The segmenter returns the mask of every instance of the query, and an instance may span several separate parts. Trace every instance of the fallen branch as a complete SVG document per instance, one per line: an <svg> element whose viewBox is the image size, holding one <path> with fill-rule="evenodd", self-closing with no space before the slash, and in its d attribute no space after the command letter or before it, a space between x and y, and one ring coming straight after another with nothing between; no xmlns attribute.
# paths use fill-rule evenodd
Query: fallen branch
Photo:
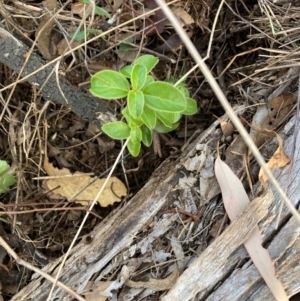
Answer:
<svg viewBox="0 0 300 301"><path fill-rule="evenodd" d="M23 71L22 76L25 76L30 74L38 69L42 70L26 79L31 84L38 84L38 88L42 87L42 94L45 100L52 101L67 107L84 120L100 125L100 123L97 118L97 113L106 113L109 109L105 106L101 105L96 99L80 91L71 85L64 77L59 75L57 77L52 67L47 67L43 68L44 62L42 58L36 54L32 53ZM0 27L0 62L4 64L14 71L19 73L25 61L26 56L30 49L4 29Z"/></svg>

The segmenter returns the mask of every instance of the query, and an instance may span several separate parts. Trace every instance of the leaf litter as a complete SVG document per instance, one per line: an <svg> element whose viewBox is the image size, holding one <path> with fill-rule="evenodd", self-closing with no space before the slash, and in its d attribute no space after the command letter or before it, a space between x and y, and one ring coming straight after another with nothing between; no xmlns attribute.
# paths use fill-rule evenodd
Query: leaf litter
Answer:
<svg viewBox="0 0 300 301"><path fill-rule="evenodd" d="M67 168L60 169L53 167L48 158L45 155L44 168L48 175L53 177L45 181L45 186L47 190L51 191L51 194L57 195L57 199L63 197L70 201L82 204L84 206L89 205L94 200L105 181L105 179L100 179L76 172L73 175ZM122 200L127 194L126 186L116 177L111 177L108 182L103 192L97 200L102 207L106 207Z"/></svg>
<svg viewBox="0 0 300 301"><path fill-rule="evenodd" d="M169 254L177 261L180 273L219 236L210 236L210 231L216 224L223 227L219 220L224 218L223 208L216 195L220 192L213 172L213 166L217 141L222 141L226 151L226 163L231 166L235 166L234 173L245 175L246 162L250 161L247 150L241 138L233 130L227 131L227 120L221 123L222 130L215 128L209 139L196 146L193 155L189 156L180 172L180 178L170 197L170 206L164 209L138 233L134 242L128 250L124 250L107 265L107 270L102 271L103 279L114 279L120 269L136 257L141 261L136 267L134 279L138 282L148 283L146 279L140 279L141 271L145 271L142 276L160 281L168 277L175 265L170 260ZM230 75L224 75L232 103L256 105L254 110L250 108L240 114L248 123L254 140L260 145L272 136L263 132L265 128L276 130L293 108L294 103L293 72L287 80L285 71L274 71L267 68L284 67L284 56L263 58L263 56L251 57L238 42L246 40L250 49L253 45L247 39L251 37L257 42L270 43L276 48L271 27L265 25L255 35L247 22L237 17L227 7L224 20L220 24L213 41L215 48L208 63L215 74L222 77L222 61L226 67L228 60L238 51L241 55L236 60L236 65L229 68ZM74 85L83 87L89 79L90 73L97 72L99 68L116 70L134 58L126 57L115 59L123 44L136 55L141 50L153 50L165 54L178 63L171 65L162 59L154 75L165 80L170 72L179 78L194 64L186 54L181 42L160 12L149 13L149 8L155 5L153 0L145 2L144 9L134 2L134 8L139 13L148 12L144 20L150 34L143 40L139 32L133 30L134 26L124 26L122 34L117 31L98 40L77 54L77 66L67 69L66 76ZM87 172L103 170L111 163L119 144L100 136L93 140L94 135L88 137L84 122L70 133L71 125L76 124L76 117L59 106L51 105L47 117L50 121L51 141L60 151L52 156L60 168L55 167L47 161L48 167L56 176L68 176L70 180L62 183L61 178L46 191L65 185L72 192L71 180L77 183L75 178L82 180L72 168L83 169ZM201 104L201 112L189 120L186 128L182 125L177 134L167 135L160 139L172 140L183 146L185 138L179 137L179 131L191 136L200 127L206 127L213 120L212 113L220 117L223 113L211 99L209 85L200 82L204 79L200 73L196 72L188 78L188 86ZM201 1L199 3L174 5L173 9L181 20L182 24L186 25L200 53L205 51L215 11L215 7ZM132 159L125 161L131 186L140 188L147 180L151 170L158 166L161 161L145 151L144 165L138 169L144 171L136 174L138 163ZM23 160L25 186L21 190L25 197L37 190L41 193L46 192L25 175L41 172L39 143L34 142L33 147L29 153L30 161ZM49 39L49 35L61 30L52 20L42 33L38 48L41 54L46 60L64 52L63 50L50 51L49 45L56 46L63 42L62 49L67 45L65 37L57 45ZM33 216L25 218L18 217L17 224L21 223L23 232L20 236L27 240L27 235L35 241L35 247L41 248L48 254L46 245L34 236L42 227ZM22 114L26 115L27 104L34 98L29 95L21 106L19 120L32 136L40 111L34 111L30 118L23 118ZM62 235L61 240L58 235L48 238L55 241L50 250L63 250L63 245L68 245L69 235L74 229L74 225L66 223L66 231L54 229L54 233ZM12 16L17 28L19 23L23 25L22 32L30 36L37 22L24 22L29 16L22 17L23 11L18 11L19 15ZM139 298L146 295L154 301L157 295L124 286L114 286L121 290L120 297L125 292L133 292L130 298ZM32 6L26 5L26 12L35 18L43 15L49 21L50 13L41 12L40 5ZM251 17L247 15L247 11L239 7L246 17L258 24L266 24L257 20L266 18L259 9L251 6L254 13ZM295 34L288 31L286 35L276 35L282 49L289 50L289 41ZM114 202L121 201L117 193L108 197L109 201L104 203L101 213L110 211ZM268 97L273 91L272 87L284 88L276 99L264 104L263 96ZM54 191L46 196L53 201L56 194L71 200L76 193ZM178 156L178 145L170 148L163 147L163 157ZM69 22L67 9L56 18L66 29ZM286 29L292 25L282 19L276 4L273 8L277 19ZM238 45L233 52L229 47L223 55L219 51L222 42ZM107 5L111 6L110 13L121 7L124 1L108 1ZM27 149L26 135L20 138L17 147L22 157L21 148ZM2 14L15 8L12 2L1 7ZM96 30L106 22L97 17L96 22L90 25ZM8 147L8 142L1 136L0 143L4 154ZM229 86L244 76L245 85ZM23 99L23 86L16 94L16 99ZM81 202L90 201L93 193L88 193ZM43 102L37 97L36 102L38 108L42 108ZM47 216L39 215L39 220L48 223ZM88 228L92 230L97 221L92 219ZM138 31L143 28L143 21L136 23ZM113 112L118 111L118 106L110 103ZM217 35L227 28L226 37ZM22 133L24 128L16 126L16 132ZM68 66L68 59L62 66L64 72ZM79 24L81 20L76 17L71 21ZM129 35L136 35L131 42L127 40ZM289 12L298 12L292 4ZM266 70L251 74L252 69ZM67 219L77 224L70 214ZM153 27L151 21L155 24L156 30L149 30ZM290 86L285 85L282 81L289 81ZM174 243L174 236L177 240L177 249ZM14 100L12 104L18 107L18 103ZM17 8L25 4L16 3ZM93 177L83 176L91 181ZM109 190L114 191L114 183ZM65 215L59 215L63 221ZM282 159L277 159L274 166ZM123 174L120 168L118 175ZM117 293L113 292L115 299Z"/></svg>

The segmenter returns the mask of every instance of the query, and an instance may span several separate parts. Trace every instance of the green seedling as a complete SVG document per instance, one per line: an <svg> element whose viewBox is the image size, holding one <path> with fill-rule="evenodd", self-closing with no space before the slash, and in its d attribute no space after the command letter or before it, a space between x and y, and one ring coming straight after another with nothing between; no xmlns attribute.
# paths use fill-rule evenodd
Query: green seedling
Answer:
<svg viewBox="0 0 300 301"><path fill-rule="evenodd" d="M8 191L10 186L14 184L15 184L16 181L15 176L9 173L8 172L9 168L10 168L9 164L5 161L4 160L0 160L0 193L4 193Z"/></svg>
<svg viewBox="0 0 300 301"><path fill-rule="evenodd" d="M152 144L153 130L163 134L172 131L177 128L182 115L194 115L197 111L197 105L195 100L191 99L188 91L182 83L177 87L170 83L159 81L155 81L153 77L149 74L158 62L157 58L151 55L143 55L134 61L132 65L126 66L119 71L105 70L99 72L92 76L90 92L94 95L101 98L109 100L114 100L126 97L127 103L126 107L121 112L125 120L107 123L102 126L102 131L114 139L129 139L127 146L130 153L134 156L138 156L142 143L148 147Z"/></svg>

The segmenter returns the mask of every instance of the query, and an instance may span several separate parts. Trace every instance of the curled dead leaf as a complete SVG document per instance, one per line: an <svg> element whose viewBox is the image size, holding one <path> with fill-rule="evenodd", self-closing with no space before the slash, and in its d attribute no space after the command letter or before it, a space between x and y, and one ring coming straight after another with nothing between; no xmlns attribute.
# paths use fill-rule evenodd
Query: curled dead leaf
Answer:
<svg viewBox="0 0 300 301"><path fill-rule="evenodd" d="M181 20L182 20L183 24L183 25L187 25L189 26L195 23L194 19L192 17L189 13L184 10L184 8L180 7L176 7L172 10L173 12L173 14Z"/></svg>
<svg viewBox="0 0 300 301"><path fill-rule="evenodd" d="M74 14L79 15L82 19L84 12L84 8L85 10L84 5L86 4L79 2L75 2L77 3L73 3L71 7L71 12Z"/></svg>
<svg viewBox="0 0 300 301"><path fill-rule="evenodd" d="M275 134L277 137L279 144L277 149L267 164L267 165L270 170L274 170L274 169L283 167L287 165L290 161L290 159L285 153L282 139L276 132ZM261 168L259 172L259 179L264 188L265 187L268 180L268 178L263 169Z"/></svg>
<svg viewBox="0 0 300 301"><path fill-rule="evenodd" d="M225 138L226 137L231 136L233 133L235 128L231 121L228 121L228 122L221 119L217 117L218 121L219 120L222 132Z"/></svg>
<svg viewBox="0 0 300 301"><path fill-rule="evenodd" d="M277 128L281 123L289 114L292 110L296 97L293 94L277 97L273 99L269 102L259 107L252 120L250 135L258 148L271 137L266 133L266 130L273 130Z"/></svg>

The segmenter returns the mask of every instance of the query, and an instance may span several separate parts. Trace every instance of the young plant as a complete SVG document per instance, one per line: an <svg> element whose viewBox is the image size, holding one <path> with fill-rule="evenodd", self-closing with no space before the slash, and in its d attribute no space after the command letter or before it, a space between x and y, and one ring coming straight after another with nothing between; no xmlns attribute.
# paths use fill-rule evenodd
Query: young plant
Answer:
<svg viewBox="0 0 300 301"><path fill-rule="evenodd" d="M129 139L127 146L130 153L134 156L138 156L141 146L141 142L148 147L152 144L152 137L153 131L164 133L169 132L177 128L182 115L194 115L197 111L197 105L195 100L191 99L188 91L183 84L176 87L168 82L157 81L149 74L158 62L157 58L151 55L143 55L134 61L132 65L126 66L119 71L105 70L99 72L92 76L90 92L94 95L104 99L113 100L123 98L127 98L127 105L121 112L125 120L107 123L102 126L102 131L114 139Z"/></svg>
<svg viewBox="0 0 300 301"><path fill-rule="evenodd" d="M16 180L14 175L8 173L8 171L10 167L8 163L6 161L0 160L0 193L4 193L8 191L10 186L14 184Z"/></svg>

